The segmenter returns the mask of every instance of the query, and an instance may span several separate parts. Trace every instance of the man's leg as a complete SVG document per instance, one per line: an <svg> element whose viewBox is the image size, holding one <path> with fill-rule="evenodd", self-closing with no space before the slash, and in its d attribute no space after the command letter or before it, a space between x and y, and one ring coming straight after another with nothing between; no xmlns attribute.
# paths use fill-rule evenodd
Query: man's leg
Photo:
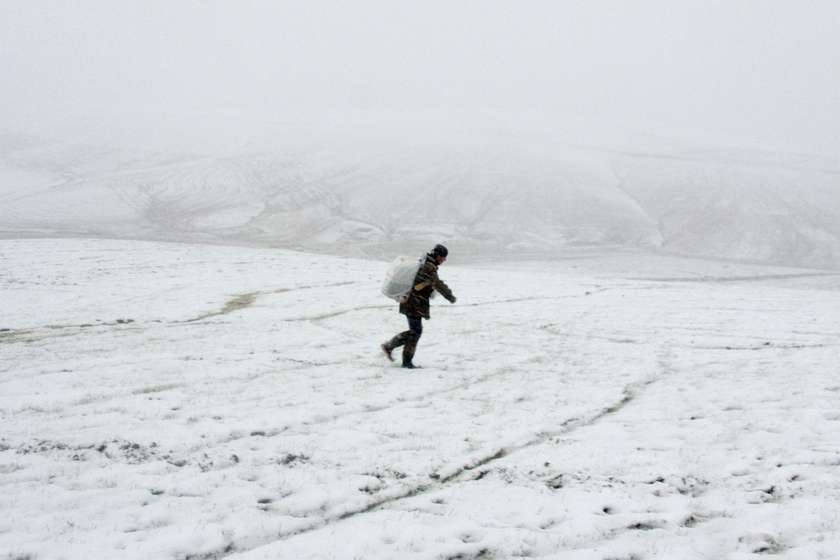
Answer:
<svg viewBox="0 0 840 560"><path fill-rule="evenodd" d="M413 359L417 346L423 330L421 317L414 317L408 316L409 331L405 333L401 333L406 335L403 350L402 363L402 367L409 368L414 368Z"/></svg>
<svg viewBox="0 0 840 560"><path fill-rule="evenodd" d="M393 362L394 360L392 353L393 350L405 344L405 333L401 333L396 335L391 339L385 342L380 346L387 359Z"/></svg>
<svg viewBox="0 0 840 560"><path fill-rule="evenodd" d="M411 331L412 318L408 316L409 330L399 333L381 345L381 349L389 360L393 362L392 351L407 344L412 337L412 329ZM419 329L422 333L422 324Z"/></svg>

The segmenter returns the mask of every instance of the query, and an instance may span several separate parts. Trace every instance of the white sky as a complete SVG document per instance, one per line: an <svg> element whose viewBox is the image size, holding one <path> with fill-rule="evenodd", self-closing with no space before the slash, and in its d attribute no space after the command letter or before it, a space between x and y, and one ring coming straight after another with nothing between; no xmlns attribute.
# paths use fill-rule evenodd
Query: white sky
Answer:
<svg viewBox="0 0 840 560"><path fill-rule="evenodd" d="M59 2L8 0L0 3L0 129L44 132L75 123L126 129L185 118L206 122L293 120L339 114L390 118L435 115L451 122L480 123L490 120L563 127L582 124L611 136L647 133L701 143L838 154L840 143L840 4L830 1L571 1L345 2L99 1Z"/></svg>

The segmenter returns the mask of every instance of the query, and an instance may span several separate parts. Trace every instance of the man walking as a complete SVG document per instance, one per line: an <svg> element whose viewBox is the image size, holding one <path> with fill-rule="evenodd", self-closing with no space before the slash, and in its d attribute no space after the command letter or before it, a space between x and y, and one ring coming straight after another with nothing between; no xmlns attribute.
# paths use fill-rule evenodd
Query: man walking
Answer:
<svg viewBox="0 0 840 560"><path fill-rule="evenodd" d="M403 345L402 362L402 367L412 369L416 367L413 363L413 357L423 329L422 319L430 319L430 298L435 290L453 304L457 301L450 289L438 276L438 268L447 259L448 249L442 245L438 244L427 255L416 275L413 286L409 293L400 301L399 312L407 316L409 330L400 333L381 345L381 349L389 360L393 361L392 351Z"/></svg>

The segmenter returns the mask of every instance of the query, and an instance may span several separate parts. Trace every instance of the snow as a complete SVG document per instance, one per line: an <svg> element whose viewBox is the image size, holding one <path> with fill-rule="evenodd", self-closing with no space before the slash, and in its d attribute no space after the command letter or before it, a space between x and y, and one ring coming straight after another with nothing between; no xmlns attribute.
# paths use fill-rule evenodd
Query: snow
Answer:
<svg viewBox="0 0 840 560"><path fill-rule="evenodd" d="M577 249L554 261L461 263L455 252L439 272L459 298L456 306L436 298L415 359L424 369L408 371L390 364L378 352L379 343L405 327L404 319L379 291L388 263L267 249L86 239L0 241L0 422L0 549L7 558L226 558L446 558L659 559L837 558L840 547L840 460L837 368L840 274L807 270Z"/></svg>
<svg viewBox="0 0 840 560"><path fill-rule="evenodd" d="M493 256L555 258L571 246L617 246L687 255L830 269L840 268L840 206L837 198L839 170L836 159L752 151L692 149L667 145L656 150L577 146L575 139L440 128L432 132L399 127L337 126L324 131L313 124L277 129L272 140L255 141L229 151L192 154L95 147L34 139L0 138L0 238L39 234L273 246L386 260L410 247L420 250L443 239L464 253L485 258Z"/></svg>

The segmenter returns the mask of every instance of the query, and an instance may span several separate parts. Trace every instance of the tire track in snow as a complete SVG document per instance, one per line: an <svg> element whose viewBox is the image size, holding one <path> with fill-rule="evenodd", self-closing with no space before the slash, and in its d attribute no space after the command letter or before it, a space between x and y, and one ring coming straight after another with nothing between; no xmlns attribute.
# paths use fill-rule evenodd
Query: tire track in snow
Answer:
<svg viewBox="0 0 840 560"><path fill-rule="evenodd" d="M317 321L331 318L358 311L363 311L373 309L393 309L395 304L372 304L370 305L357 306L337 311L316 315L279 319L282 321L290 322L311 321ZM580 297L580 294L571 294L562 296L538 296L506 299L481 302L458 304L458 307L479 307L511 303L518 303L530 301L545 301L569 299ZM596 292L587 292L587 296ZM446 307L439 310L445 312Z"/></svg>
<svg viewBox="0 0 840 560"><path fill-rule="evenodd" d="M690 277L649 277L631 278L635 280L654 282L683 283L721 283L744 282L757 282L773 280L780 280L838 276L840 273L832 272L814 272L812 273L787 273L760 275L736 276L712 276Z"/></svg>
<svg viewBox="0 0 840 560"><path fill-rule="evenodd" d="M510 303L519 303L533 301L548 301L569 299L582 297L580 294L567 294L569 295L555 296L535 296L515 298L484 301L485 302L465 303L460 306L462 307L482 307L486 306Z"/></svg>
<svg viewBox="0 0 840 560"><path fill-rule="evenodd" d="M539 432L532 438L524 442L498 448L492 453L463 465L448 473L436 473L441 482L447 482L465 473L522 450L540 445L548 442L552 439L569 433L575 430L592 425L605 417L618 413L631 402L636 399L645 388L659 380L662 376L655 376L628 384L622 391L622 397L614 403L583 417L572 417L561 423L559 427L553 430Z"/></svg>
<svg viewBox="0 0 840 560"><path fill-rule="evenodd" d="M526 359L519 362L499 367L481 376L470 378L463 378L456 383L424 392L408 396L399 395L393 399L383 402L369 404L329 415L322 414L274 429L260 429L264 437L268 437L296 435L306 435L312 432L308 428L339 421L358 416L380 412L396 407L425 402L430 398L468 388L516 372L518 366L530 364L530 360ZM220 446L250 437L247 433L228 434L212 442L212 446ZM322 367L340 365L341 361L335 363L311 364L305 363L294 370L305 369L309 367ZM207 444L191 449L192 453L208 449ZM273 373L272 369L261 373L257 376ZM300 360L289 360L295 362Z"/></svg>
<svg viewBox="0 0 840 560"><path fill-rule="evenodd" d="M309 321L313 322L331 318L358 311L363 311L371 309L389 309L393 306L382 304L375 304L373 305L367 305L359 306L332 312L309 316L296 317L281 319L279 321L288 322L300 322Z"/></svg>
<svg viewBox="0 0 840 560"><path fill-rule="evenodd" d="M271 290L267 290L248 292L237 294L228 300L220 310L203 314L194 318L179 322L183 323L189 323L203 320L209 318L228 314L252 306L260 296L304 290L344 286L354 284L359 282L348 281L342 282L318 285L307 285L294 288L279 288Z"/></svg>
<svg viewBox="0 0 840 560"><path fill-rule="evenodd" d="M19 342L28 343L35 342L51 338L73 336L103 327L118 327L124 330L140 330L134 319L121 319L110 321L99 321L91 323L67 324L57 324L16 329L0 329L0 343L15 343ZM162 321L156 320L150 322L162 323Z"/></svg>
<svg viewBox="0 0 840 560"><path fill-rule="evenodd" d="M247 546L237 546L235 542L226 543L222 549L201 555L189 555L190 560L221 560L231 555L246 552L330 526L347 519L362 515L399 501L442 489L453 483L467 482L474 479L463 479L462 476L517 452L544 444L554 438L594 424L603 419L619 412L640 396L644 389L663 378L664 373L627 384L624 388L620 399L587 415L569 418L553 430L540 432L523 442L498 447L461 464L429 475L429 481L407 487L386 489L376 498L360 506L338 507L332 514L303 523L293 529L278 532L273 539L260 541L244 538Z"/></svg>
<svg viewBox="0 0 840 560"><path fill-rule="evenodd" d="M42 326L26 327L18 329L4 328L0 329L0 343L32 342L45 339L83 334L90 329L98 327L124 327L130 324L137 330L145 328L144 324L163 324L164 320L152 319L141 323L129 318L124 319L120 318L112 321L99 321L88 323L47 325ZM236 294L225 302L224 306L220 310L206 313L190 319L169 322L170 325L182 325L194 323L210 318L229 314L250 307L262 296L296 291L345 286L360 283L348 281L343 282L319 285L307 285L294 288L281 288ZM390 308L390 305L370 305L356 307L336 312L319 315L280 319L285 322L316 321L360 310L383 308Z"/></svg>

